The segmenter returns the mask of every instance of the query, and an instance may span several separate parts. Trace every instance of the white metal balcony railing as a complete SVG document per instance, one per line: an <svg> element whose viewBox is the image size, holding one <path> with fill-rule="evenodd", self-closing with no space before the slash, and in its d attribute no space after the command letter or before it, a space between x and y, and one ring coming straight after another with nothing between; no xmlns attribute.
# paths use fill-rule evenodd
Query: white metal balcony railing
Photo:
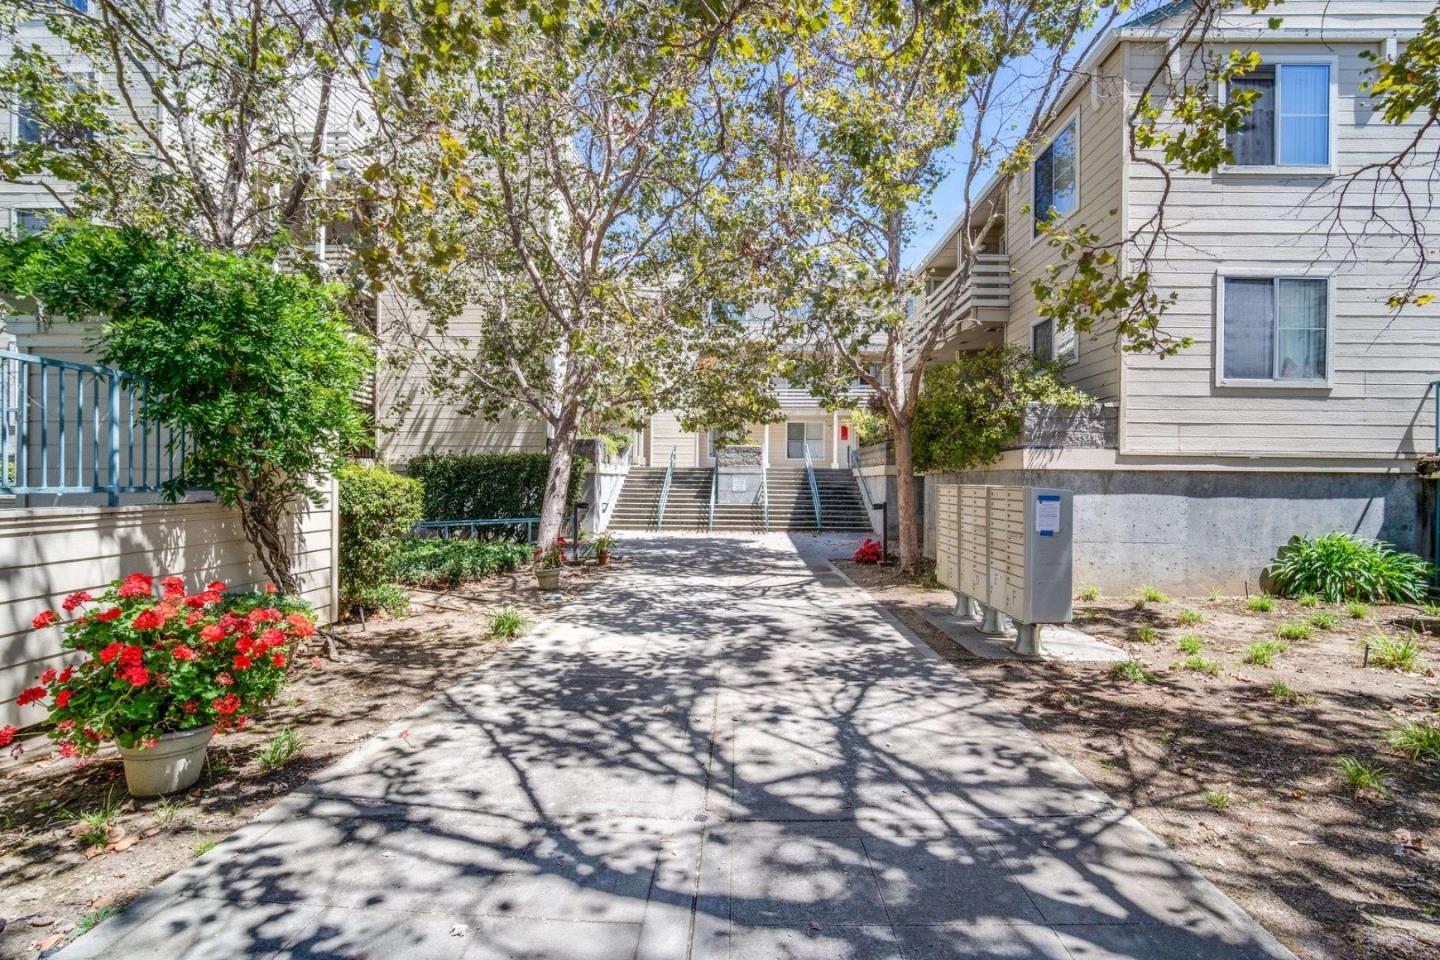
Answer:
<svg viewBox="0 0 1440 960"><path fill-rule="evenodd" d="M923 309L923 326L928 329L932 322L939 322L946 328L954 326L979 309L990 308L1005 310L1009 308L1010 272L1008 254L979 254L971 270L954 272L925 297Z"/></svg>
<svg viewBox="0 0 1440 960"><path fill-rule="evenodd" d="M822 402L813 393L803 388L783 386L776 389L776 397L782 407L820 407ZM869 384L857 383L847 389L846 395L849 399L848 405L852 408L864 406L875 391Z"/></svg>

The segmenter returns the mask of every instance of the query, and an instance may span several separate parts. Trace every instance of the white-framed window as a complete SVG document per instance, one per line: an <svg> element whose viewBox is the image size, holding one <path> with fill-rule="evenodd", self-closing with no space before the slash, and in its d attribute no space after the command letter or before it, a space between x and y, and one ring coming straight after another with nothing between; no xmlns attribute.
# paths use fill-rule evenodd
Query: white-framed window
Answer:
<svg viewBox="0 0 1440 960"><path fill-rule="evenodd" d="M824 443L824 424L820 422L788 422L786 426L786 458L794 460L801 460L805 458L807 448L812 459L819 459L823 457Z"/></svg>
<svg viewBox="0 0 1440 960"><path fill-rule="evenodd" d="M1218 311L1216 365L1218 386L1327 386L1330 380L1333 319L1333 284L1330 277L1241 274L1221 274L1217 280Z"/></svg>
<svg viewBox="0 0 1440 960"><path fill-rule="evenodd" d="M15 105L12 139L19 143L43 143L61 147L80 139L92 140L95 133L87 128L50 127L38 116L33 102L23 101ZM95 83L94 73L70 73L65 79L68 89L75 90L86 84L91 85Z"/></svg>
<svg viewBox="0 0 1440 960"><path fill-rule="evenodd" d="M1063 219L1075 210L1079 203L1079 138L1077 113L1065 124L1035 161L1032 167L1032 196L1033 236L1039 236L1041 225L1055 219Z"/></svg>
<svg viewBox="0 0 1440 960"><path fill-rule="evenodd" d="M28 209L14 209L13 214L13 231L16 237L25 237L43 232L51 220L61 215L62 211L56 208L30 208Z"/></svg>
<svg viewBox="0 0 1440 960"><path fill-rule="evenodd" d="M1235 160L1228 169L1242 169L1275 167L1329 169L1334 163L1334 125L1337 66L1334 58L1293 58L1265 64L1243 77L1229 81L1226 91L1227 97L1241 91L1252 92L1258 95L1240 130L1230 134L1227 141Z"/></svg>
<svg viewBox="0 0 1440 960"><path fill-rule="evenodd" d="M1038 359L1071 363L1078 359L1078 336L1072 325L1057 331L1055 321L1049 317L1034 322L1031 327L1031 352Z"/></svg>

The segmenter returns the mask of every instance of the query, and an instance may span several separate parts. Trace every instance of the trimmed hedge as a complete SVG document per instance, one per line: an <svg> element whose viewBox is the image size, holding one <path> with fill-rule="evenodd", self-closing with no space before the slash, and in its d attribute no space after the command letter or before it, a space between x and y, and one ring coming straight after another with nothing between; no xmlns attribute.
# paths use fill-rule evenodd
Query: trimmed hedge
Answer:
<svg viewBox="0 0 1440 960"><path fill-rule="evenodd" d="M423 515L425 520L465 520L539 516L541 510L550 455L541 453L503 453L499 454L426 454L410 459L406 468L407 475L422 482L424 487ZM578 497L588 461L577 456L573 461L566 503L567 513Z"/></svg>
<svg viewBox="0 0 1440 960"><path fill-rule="evenodd" d="M412 538L404 541L391 571L392 578L403 584L427 587L446 587L498 573L512 571L529 560L534 552L530 545L503 541L489 542L470 539L453 539L449 540Z"/></svg>
<svg viewBox="0 0 1440 960"><path fill-rule="evenodd" d="M396 474L382 466L368 467L350 463L338 470L340 527L338 564L342 607L359 605L370 609L395 607L395 597L383 592L390 579L390 570L399 555L401 543L422 515L422 486L419 481Z"/></svg>

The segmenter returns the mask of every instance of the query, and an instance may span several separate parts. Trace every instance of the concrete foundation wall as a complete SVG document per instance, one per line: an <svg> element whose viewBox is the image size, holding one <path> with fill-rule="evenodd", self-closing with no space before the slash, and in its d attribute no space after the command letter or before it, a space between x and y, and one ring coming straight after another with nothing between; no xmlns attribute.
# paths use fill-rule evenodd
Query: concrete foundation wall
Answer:
<svg viewBox="0 0 1440 960"><path fill-rule="evenodd" d="M1272 561L1279 547L1297 533L1318 534L1337 531L1386 540L1403 549L1425 553L1429 528L1424 483L1413 476L1379 474L1059 470L981 470L926 476L927 491L939 483L1023 484L1066 488L1074 492L1074 579L1075 587L1096 586L1105 594L1127 594L1147 584L1178 596L1200 596L1215 590L1231 594L1258 590L1262 570ZM934 558L934 496L926 496L925 554Z"/></svg>

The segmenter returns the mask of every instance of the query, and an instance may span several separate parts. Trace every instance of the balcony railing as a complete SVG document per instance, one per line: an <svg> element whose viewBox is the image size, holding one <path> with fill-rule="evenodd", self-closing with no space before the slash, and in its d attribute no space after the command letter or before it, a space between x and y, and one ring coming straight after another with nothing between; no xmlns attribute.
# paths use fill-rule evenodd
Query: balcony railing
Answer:
<svg viewBox="0 0 1440 960"><path fill-rule="evenodd" d="M1010 272L1008 254L979 254L970 270L954 272L925 297L923 309L923 326L927 329L936 321L946 328L952 328L981 309L988 308L1008 310L1010 295Z"/></svg>
<svg viewBox="0 0 1440 960"><path fill-rule="evenodd" d="M775 390L777 398L782 407L819 407L823 402L811 392L802 388L780 387ZM863 407L875 391L866 383L852 385L844 394L848 399L846 406L852 408Z"/></svg>
<svg viewBox="0 0 1440 960"><path fill-rule="evenodd" d="M144 379L125 371L0 350L0 495L106 494L112 506L123 493L156 493L182 472L186 437L159 424L147 413L148 387Z"/></svg>

